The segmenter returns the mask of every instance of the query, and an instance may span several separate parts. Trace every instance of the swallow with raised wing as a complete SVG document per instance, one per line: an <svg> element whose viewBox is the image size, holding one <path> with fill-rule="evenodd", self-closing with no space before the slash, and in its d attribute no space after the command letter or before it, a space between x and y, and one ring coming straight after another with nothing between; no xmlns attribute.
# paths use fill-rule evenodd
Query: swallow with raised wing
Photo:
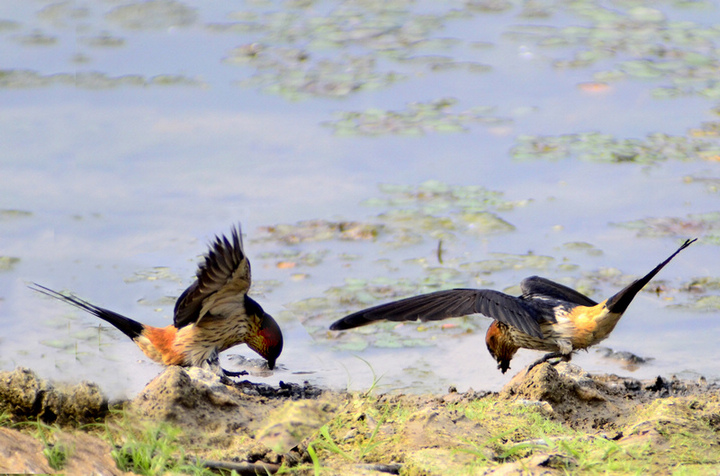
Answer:
<svg viewBox="0 0 720 476"><path fill-rule="evenodd" d="M504 374L510 367L510 362L520 347L549 352L529 367L555 358L569 362L572 352L590 347L608 337L638 292L665 266L680 252L697 239L685 241L673 254L643 277L633 282L611 297L599 303L573 289L542 277L534 276L524 279L520 285L522 293L519 297L488 289L451 289L416 296L376 306L353 313L333 323L329 329L337 331L350 329L382 320L395 321L433 321L479 313L494 319L486 332L486 344L490 353L498 363L498 367Z"/></svg>
<svg viewBox="0 0 720 476"><path fill-rule="evenodd" d="M197 272L197 278L178 298L175 305L173 324L160 328L144 324L71 295L66 295L37 284L31 289L65 302L90 313L111 324L133 340L148 358L156 362L167 365L194 366L206 366L220 375L233 376L242 375L247 372L233 372L223 369L219 362L219 353L239 344L246 344L266 360L269 368L273 369L283 347L283 337L277 322L254 300L247 295L251 285L251 275L250 264L244 251L240 227L232 229L231 237L216 237Z"/></svg>

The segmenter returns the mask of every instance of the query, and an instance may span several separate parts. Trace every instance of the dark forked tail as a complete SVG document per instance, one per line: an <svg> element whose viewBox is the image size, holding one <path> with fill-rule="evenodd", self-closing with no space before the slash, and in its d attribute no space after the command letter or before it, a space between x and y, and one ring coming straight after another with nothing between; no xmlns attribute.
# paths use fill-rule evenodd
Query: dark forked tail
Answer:
<svg viewBox="0 0 720 476"><path fill-rule="evenodd" d="M142 334L145 325L109 310L94 305L75 296L65 295L33 282L34 286L29 286L32 290L67 303L92 314L102 319L111 324L133 340Z"/></svg>
<svg viewBox="0 0 720 476"><path fill-rule="evenodd" d="M610 312L621 314L625 311L639 291L666 265L681 251L697 240L697 238L690 240L686 240L682 246L664 261L657 266L645 276L635 281L607 300L606 306Z"/></svg>

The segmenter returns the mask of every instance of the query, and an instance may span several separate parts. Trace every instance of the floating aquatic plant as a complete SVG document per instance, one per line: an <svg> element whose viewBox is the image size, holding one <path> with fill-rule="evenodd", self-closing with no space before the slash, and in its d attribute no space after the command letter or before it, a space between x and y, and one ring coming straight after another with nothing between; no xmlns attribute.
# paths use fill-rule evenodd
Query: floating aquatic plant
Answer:
<svg viewBox="0 0 720 476"><path fill-rule="evenodd" d="M424 63L430 71L460 70L475 73L488 71L491 67L472 61L461 61L447 55L433 55L437 51L448 52L461 43L460 39L436 37L447 21L460 19L465 16L455 9L445 6L422 12L412 4L401 2L389 5L385 2L359 1L344 2L327 9L307 4L284 4L284 11L278 11L273 4L247 5L245 9L231 15L235 22L208 24L211 31L242 33L252 36L252 40L230 51L226 58L226 62L256 69L251 77L239 84L261 87L265 91L296 99L312 96L343 97L365 89L387 87L408 77L390 66L380 59L395 61L397 65Z"/></svg>
<svg viewBox="0 0 720 476"><path fill-rule="evenodd" d="M720 244L720 212L711 212L699 214L690 214L685 217L654 217L618 223L614 223L613 225L637 231L638 236L653 237L671 237L682 238L702 236L702 243L709 244Z"/></svg>
<svg viewBox="0 0 720 476"><path fill-rule="evenodd" d="M19 218L25 218L33 216L32 212L23 210L13 209L0 209L0 221L13 220Z"/></svg>
<svg viewBox="0 0 720 476"><path fill-rule="evenodd" d="M161 75L150 77L139 75L124 75L114 77L98 72L57 73L45 75L32 70L7 70L0 70L0 88L36 88L54 85L68 85L85 89L106 89L129 86L139 86L143 87L154 86L201 86L200 81L181 75Z"/></svg>
<svg viewBox="0 0 720 476"><path fill-rule="evenodd" d="M508 29L505 34L507 38L532 42L553 52L548 55L555 57L553 64L557 68L586 68L614 61L613 67L594 73L594 79L601 81L616 81L625 79L648 80L665 83L654 90L654 95L659 98L669 98L692 94L703 96L712 99L720 97L720 86L716 78L720 73L720 57L718 45L720 30L714 25L706 25L688 21L671 21L662 11L651 4L606 5L596 1L576 2L567 11L577 16L582 24L564 27L518 25Z"/></svg>
<svg viewBox="0 0 720 476"><path fill-rule="evenodd" d="M330 253L329 250L321 250L304 252L299 250L286 249L276 252L267 252L257 255L257 259L272 260L276 262L276 267L283 269L291 269L300 266L316 266L321 263L326 256Z"/></svg>
<svg viewBox="0 0 720 476"><path fill-rule="evenodd" d="M410 103L404 111L393 111L377 109L371 109L361 112L337 112L337 120L325 122L324 125L333 128L336 135L378 135L387 134L420 135L430 132L462 132L468 130L466 125L474 123L489 125L495 125L509 122L510 120L493 115L494 107L480 107L460 112L451 111L457 100L450 98L446 98L426 103Z"/></svg>
<svg viewBox="0 0 720 476"><path fill-rule="evenodd" d="M364 205L375 207L402 208L419 208L428 213L437 213L455 210L464 213L471 213L493 209L504 210L509 210L517 206L527 206L528 200L512 201L504 199L502 192L490 190L482 186L474 185L461 186L448 184L437 180L429 180L417 185L379 184L379 190L386 196L365 200Z"/></svg>
<svg viewBox="0 0 720 476"><path fill-rule="evenodd" d="M167 267L154 267L146 270L137 271L130 277L123 279L127 283L142 281L167 281L181 283L183 279Z"/></svg>
<svg viewBox="0 0 720 476"><path fill-rule="evenodd" d="M675 136L659 133L650 134L644 139L619 139L607 134L589 132L554 136L518 136L516 145L511 149L511 156L518 160L529 160L534 159L557 160L573 157L586 161L596 162L653 164L669 160L677 160L681 161L700 160L714 161L720 154L720 142L704 138Z"/></svg>
<svg viewBox="0 0 720 476"><path fill-rule="evenodd" d="M12 271L16 265L20 262L20 258L7 256L0 256L0 271Z"/></svg>
<svg viewBox="0 0 720 476"><path fill-rule="evenodd" d="M173 0L147 0L118 6L114 8L105 15L107 21L128 29L139 30L151 30L166 29L176 27L185 27L191 25L197 21L198 17L197 11L181 2Z"/></svg>
<svg viewBox="0 0 720 476"><path fill-rule="evenodd" d="M308 220L292 224L281 224L259 228L259 234L253 238L258 241L279 241L289 244L311 241L322 241L335 239L344 240L374 240L383 230L383 225L379 224L363 223L355 221L340 221L336 222L324 220Z"/></svg>

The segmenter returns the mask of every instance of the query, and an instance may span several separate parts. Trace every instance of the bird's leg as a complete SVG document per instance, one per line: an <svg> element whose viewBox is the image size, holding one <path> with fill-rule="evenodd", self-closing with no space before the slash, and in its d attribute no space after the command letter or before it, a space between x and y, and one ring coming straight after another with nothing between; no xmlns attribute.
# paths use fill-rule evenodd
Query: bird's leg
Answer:
<svg viewBox="0 0 720 476"><path fill-rule="evenodd" d="M571 354L565 354L561 352L553 352L545 355L541 358L534 362L528 366L527 371L528 372L533 368L538 365L556 358L559 360L549 363L552 365L556 365L563 361L568 362L571 358Z"/></svg>
<svg viewBox="0 0 720 476"><path fill-rule="evenodd" d="M221 367L218 356L217 352L213 352L213 353L204 363L203 367L207 367L209 370L218 375L222 378L236 377L246 375L248 375L248 372L244 370L240 371L229 371Z"/></svg>

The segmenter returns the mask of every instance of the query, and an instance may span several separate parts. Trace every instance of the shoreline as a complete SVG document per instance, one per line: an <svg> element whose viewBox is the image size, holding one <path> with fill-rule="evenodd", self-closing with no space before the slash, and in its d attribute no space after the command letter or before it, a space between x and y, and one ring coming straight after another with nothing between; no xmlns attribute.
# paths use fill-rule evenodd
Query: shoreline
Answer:
<svg viewBox="0 0 720 476"><path fill-rule="evenodd" d="M294 474L346 473L351 474L455 474L586 473L684 470L712 474L720 470L720 386L700 379L695 382L663 377L644 381L612 375L590 375L574 364L539 365L530 372L520 371L500 392L478 391L440 395L374 394L372 388L364 392L336 392L308 385L282 384L277 387L245 381L229 382L199 368L169 367L132 400L109 402L97 385L85 382L63 389L39 378L29 369L0 372L0 407L3 411L0 439L16 442L0 456L0 472L84 472L103 467L106 474L151 474L157 470L193 474L233 470L238 474L288 472ZM149 473L129 447L154 444L172 436L166 456L155 448L153 458L165 459ZM138 443L148 431L156 438Z"/></svg>

